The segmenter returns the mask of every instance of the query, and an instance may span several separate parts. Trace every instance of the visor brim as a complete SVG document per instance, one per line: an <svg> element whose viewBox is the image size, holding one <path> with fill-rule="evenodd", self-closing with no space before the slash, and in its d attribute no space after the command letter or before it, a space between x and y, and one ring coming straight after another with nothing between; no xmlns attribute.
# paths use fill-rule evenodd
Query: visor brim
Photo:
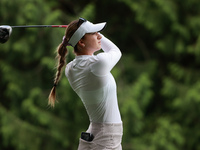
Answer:
<svg viewBox="0 0 200 150"><path fill-rule="evenodd" d="M87 33L91 33L98 32L102 31L105 27L106 26L106 22L95 24L92 23L88 21L84 22L81 25L75 32L70 39L68 43L72 46L75 47L75 46L82 37Z"/></svg>

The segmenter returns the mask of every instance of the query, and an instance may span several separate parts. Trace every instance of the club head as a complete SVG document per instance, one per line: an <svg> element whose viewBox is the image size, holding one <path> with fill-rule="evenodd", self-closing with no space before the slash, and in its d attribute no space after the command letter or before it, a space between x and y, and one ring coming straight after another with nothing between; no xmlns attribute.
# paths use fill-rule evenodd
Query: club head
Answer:
<svg viewBox="0 0 200 150"><path fill-rule="evenodd" d="M1 27L0 25L0 43L4 43L7 42L12 32L12 28L10 26L6 25L2 25Z"/></svg>

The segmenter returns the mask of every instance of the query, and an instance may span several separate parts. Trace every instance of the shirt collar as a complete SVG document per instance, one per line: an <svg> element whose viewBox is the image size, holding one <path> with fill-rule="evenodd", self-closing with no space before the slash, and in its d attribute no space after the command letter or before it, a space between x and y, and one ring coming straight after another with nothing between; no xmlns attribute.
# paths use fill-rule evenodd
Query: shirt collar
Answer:
<svg viewBox="0 0 200 150"><path fill-rule="evenodd" d="M86 59L93 56L94 55L79 55L74 58L78 59Z"/></svg>

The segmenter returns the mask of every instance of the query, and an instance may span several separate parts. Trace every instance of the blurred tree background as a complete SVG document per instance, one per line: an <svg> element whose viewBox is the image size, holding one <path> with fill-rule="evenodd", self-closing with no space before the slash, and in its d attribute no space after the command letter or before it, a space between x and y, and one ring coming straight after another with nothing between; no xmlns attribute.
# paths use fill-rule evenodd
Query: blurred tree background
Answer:
<svg viewBox="0 0 200 150"><path fill-rule="evenodd" d="M119 63L112 71L118 85L118 93L119 105L123 121L124 130L123 143L123 150L200 150L200 116L200 39L200 0L194 0L102 0L56 0L0 0L0 24L2 25L67 24L73 20L83 17L95 23L106 21L108 26L102 33L109 38L121 49L123 56ZM15 28L8 42L0 45L0 150L76 150L81 131L86 130L89 124L88 118L85 110L80 100L72 90L65 75L61 80L57 89L59 102L54 109L48 108L47 103L48 95L52 87L55 70L55 49L62 40L65 30L64 28L37 28L31 29ZM71 48L70 53L67 58L68 62L75 57Z"/></svg>

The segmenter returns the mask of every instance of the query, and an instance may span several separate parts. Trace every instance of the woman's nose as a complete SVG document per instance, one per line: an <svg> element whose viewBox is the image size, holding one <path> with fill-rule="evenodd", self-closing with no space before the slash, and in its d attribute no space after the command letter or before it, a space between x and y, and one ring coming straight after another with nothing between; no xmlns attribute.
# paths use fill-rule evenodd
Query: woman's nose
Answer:
<svg viewBox="0 0 200 150"><path fill-rule="evenodd" d="M97 33L98 39L101 39L102 37L98 31Z"/></svg>

